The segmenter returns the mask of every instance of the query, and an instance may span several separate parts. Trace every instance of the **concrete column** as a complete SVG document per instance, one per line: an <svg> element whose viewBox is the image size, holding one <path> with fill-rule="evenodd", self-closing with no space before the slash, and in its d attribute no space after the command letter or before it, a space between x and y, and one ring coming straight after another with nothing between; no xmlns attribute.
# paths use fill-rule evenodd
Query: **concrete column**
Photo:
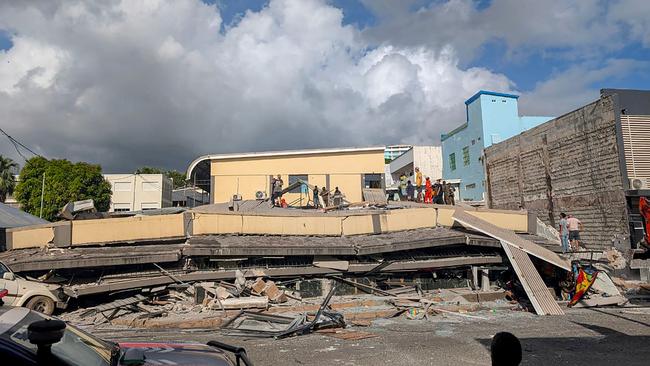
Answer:
<svg viewBox="0 0 650 366"><path fill-rule="evenodd" d="M331 280L327 279L321 279L321 294L322 296L326 296L330 291L332 287L332 285Z"/></svg>
<svg viewBox="0 0 650 366"><path fill-rule="evenodd" d="M482 291L486 292L490 290L489 274L489 270L487 269L482 269L481 272L481 291Z"/></svg>
<svg viewBox="0 0 650 366"><path fill-rule="evenodd" d="M474 266L471 267L472 277L472 287L474 290L478 290L479 286L478 277L478 267Z"/></svg>

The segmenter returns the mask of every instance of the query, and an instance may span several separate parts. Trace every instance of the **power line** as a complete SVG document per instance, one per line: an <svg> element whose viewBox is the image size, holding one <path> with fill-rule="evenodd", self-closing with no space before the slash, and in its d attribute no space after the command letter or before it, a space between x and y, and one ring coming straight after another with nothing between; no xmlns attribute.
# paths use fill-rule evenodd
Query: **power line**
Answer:
<svg viewBox="0 0 650 366"><path fill-rule="evenodd" d="M1 128L0 127L0 132L6 136L10 141L13 145L19 155L26 161L28 160L22 152L20 151L19 146L28 151L34 155L39 157L43 157L41 155L35 152L25 145L11 136L7 133Z"/></svg>

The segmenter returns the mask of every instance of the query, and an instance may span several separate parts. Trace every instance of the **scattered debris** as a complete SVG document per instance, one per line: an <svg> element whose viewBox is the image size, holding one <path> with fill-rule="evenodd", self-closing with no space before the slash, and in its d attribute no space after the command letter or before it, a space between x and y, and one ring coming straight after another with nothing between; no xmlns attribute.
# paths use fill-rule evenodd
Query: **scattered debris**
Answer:
<svg viewBox="0 0 650 366"><path fill-rule="evenodd" d="M269 314L246 312L242 311L223 325L221 329L224 334L236 336L263 337L272 337L278 339L296 335L302 335L310 333L316 330L334 327L345 327L343 315L330 309L329 304L333 295L336 290L336 286L332 286L330 291L313 317L309 314L302 314L293 318Z"/></svg>
<svg viewBox="0 0 650 366"><path fill-rule="evenodd" d="M321 329L316 332L324 335L344 340L359 340L378 337L378 335L373 333L361 331L352 330L344 329Z"/></svg>

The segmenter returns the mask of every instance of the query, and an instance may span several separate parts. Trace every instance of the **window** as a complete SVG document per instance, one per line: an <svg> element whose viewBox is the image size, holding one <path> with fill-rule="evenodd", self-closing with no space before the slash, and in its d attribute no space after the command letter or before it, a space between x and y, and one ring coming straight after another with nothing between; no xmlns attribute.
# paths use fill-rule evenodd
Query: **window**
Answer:
<svg viewBox="0 0 650 366"><path fill-rule="evenodd" d="M0 277L1 279L4 274L5 273L9 272L8 268L6 267L1 263L0 264Z"/></svg>
<svg viewBox="0 0 650 366"><path fill-rule="evenodd" d="M143 183L142 181L142 190L145 191L156 191L160 190L159 186L157 182L144 181Z"/></svg>
<svg viewBox="0 0 650 366"><path fill-rule="evenodd" d="M288 184L291 185L295 183L299 180L304 181L302 182L308 183L308 175L289 175L289 180ZM291 193L300 193L307 194L309 189L307 185L301 185L288 192Z"/></svg>
<svg viewBox="0 0 650 366"><path fill-rule="evenodd" d="M113 189L115 192L126 191L131 191L131 182L114 182L113 185Z"/></svg>
<svg viewBox="0 0 650 366"><path fill-rule="evenodd" d="M151 210L158 209L160 208L158 203L154 202L143 202L141 205L141 209L144 210Z"/></svg>
<svg viewBox="0 0 650 366"><path fill-rule="evenodd" d="M456 170L456 164L455 153L451 153L449 156L449 164L451 172Z"/></svg>
<svg viewBox="0 0 650 366"><path fill-rule="evenodd" d="M475 139L472 139L471 142L472 145L475 145L476 141Z"/></svg>
<svg viewBox="0 0 650 366"><path fill-rule="evenodd" d="M476 188L476 184L474 183L470 184L469 184L465 186L467 191L467 189L472 189Z"/></svg>
<svg viewBox="0 0 650 366"><path fill-rule="evenodd" d="M126 212L131 210L131 206L130 203L114 203L114 211L117 212Z"/></svg>
<svg viewBox="0 0 650 366"><path fill-rule="evenodd" d="M470 157L469 146L467 146L462 149L463 156L463 160L464 166L469 166L470 164Z"/></svg>
<svg viewBox="0 0 650 366"><path fill-rule="evenodd" d="M381 174L364 174L364 187L367 188L375 188L379 189L382 188L381 179Z"/></svg>

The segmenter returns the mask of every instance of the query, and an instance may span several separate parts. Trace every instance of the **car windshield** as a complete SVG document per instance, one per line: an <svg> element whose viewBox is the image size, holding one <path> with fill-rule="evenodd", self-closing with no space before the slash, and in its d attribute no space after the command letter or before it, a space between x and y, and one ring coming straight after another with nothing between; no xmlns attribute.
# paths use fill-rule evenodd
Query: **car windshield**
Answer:
<svg viewBox="0 0 650 366"><path fill-rule="evenodd" d="M95 337L68 324L61 341L51 346L52 353L61 360L70 365L87 366L111 366L111 352L114 345ZM33 322L45 319L44 317L34 312L30 312L29 314L6 332L0 335L0 338L10 341L36 353L37 349L36 345L30 343L28 337L28 326Z"/></svg>

